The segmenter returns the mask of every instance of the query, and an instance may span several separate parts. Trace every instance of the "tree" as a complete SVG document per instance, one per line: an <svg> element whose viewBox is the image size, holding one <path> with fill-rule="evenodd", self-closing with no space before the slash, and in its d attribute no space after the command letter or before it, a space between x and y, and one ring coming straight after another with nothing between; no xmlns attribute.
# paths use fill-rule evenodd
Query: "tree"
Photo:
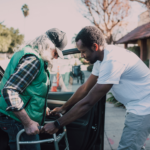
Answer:
<svg viewBox="0 0 150 150"><path fill-rule="evenodd" d="M8 51L8 48L10 44L12 39L10 33L9 29L4 26L5 25L0 24L0 52L4 52Z"/></svg>
<svg viewBox="0 0 150 150"><path fill-rule="evenodd" d="M10 30L10 34L12 39L10 44L8 48L8 52L12 53L14 51L18 48L19 48L19 46L23 43L24 39L24 35L20 34L19 35L19 30L17 29L15 29L11 27Z"/></svg>
<svg viewBox="0 0 150 150"><path fill-rule="evenodd" d="M9 52L11 53L15 51L15 48L16 50L19 46L20 45L23 43L24 39L24 35L20 34L19 35L19 30L17 29L15 29L11 27L12 28L7 28L7 27L1 24L0 25L0 52Z"/></svg>
<svg viewBox="0 0 150 150"><path fill-rule="evenodd" d="M76 39L77 34L73 34L75 35L72 37L72 45L73 43L76 49L75 37ZM81 58L81 54L79 53L75 54L73 54L75 58Z"/></svg>
<svg viewBox="0 0 150 150"><path fill-rule="evenodd" d="M74 36L72 38L72 44L75 44L75 39L77 35L78 34L74 34ZM76 47L76 46L75 45L75 47Z"/></svg>
<svg viewBox="0 0 150 150"><path fill-rule="evenodd" d="M125 21L123 21L124 18L128 16L130 8L129 1L127 0L80 0L85 7L86 8L81 10L85 11L82 15L86 18L99 29L101 30L101 31L104 35L108 44L112 43L114 40L113 36L113 32L116 27L119 27L125 25Z"/></svg>
<svg viewBox="0 0 150 150"><path fill-rule="evenodd" d="M25 28L26 24L25 26L26 22L25 24L25 19L29 14L29 8L27 4L24 4L21 9L23 13L24 17L24 35L25 33Z"/></svg>
<svg viewBox="0 0 150 150"><path fill-rule="evenodd" d="M150 0L143 0L145 1L141 0L131 0L129 1L134 1L142 4L148 8L149 11L150 9Z"/></svg>
<svg viewBox="0 0 150 150"><path fill-rule="evenodd" d="M0 22L1 25L4 21L1 21L3 22Z"/></svg>
<svg viewBox="0 0 150 150"><path fill-rule="evenodd" d="M29 9L27 4L24 4L21 9L25 18L26 17L29 15Z"/></svg>

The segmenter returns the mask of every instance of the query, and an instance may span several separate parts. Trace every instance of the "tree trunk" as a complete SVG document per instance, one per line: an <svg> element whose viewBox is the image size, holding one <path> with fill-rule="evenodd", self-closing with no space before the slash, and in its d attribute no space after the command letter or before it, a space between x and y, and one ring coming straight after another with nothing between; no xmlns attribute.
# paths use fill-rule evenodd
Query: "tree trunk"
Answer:
<svg viewBox="0 0 150 150"><path fill-rule="evenodd" d="M113 37L111 33L109 31L107 34L106 40L107 44L112 44L113 42Z"/></svg>

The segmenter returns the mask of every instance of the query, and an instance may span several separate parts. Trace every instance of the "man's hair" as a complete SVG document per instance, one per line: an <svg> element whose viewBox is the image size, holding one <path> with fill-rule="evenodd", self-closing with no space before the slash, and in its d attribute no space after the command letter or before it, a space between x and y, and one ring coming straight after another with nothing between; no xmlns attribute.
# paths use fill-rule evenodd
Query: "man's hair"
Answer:
<svg viewBox="0 0 150 150"><path fill-rule="evenodd" d="M51 70L53 66L52 63L52 56L50 51L56 48L52 41L51 41L47 35L48 34L44 34L36 38L28 44L26 45L29 45L40 54L42 59L47 62L48 62L48 66L50 70Z"/></svg>
<svg viewBox="0 0 150 150"><path fill-rule="evenodd" d="M55 49L55 46L52 42L47 35L47 34L44 33L44 34L36 38L32 41L26 44L26 45L30 45L33 49L36 48L40 55L42 51L51 49Z"/></svg>
<svg viewBox="0 0 150 150"><path fill-rule="evenodd" d="M52 41L51 41L47 35L48 34L43 33L45 34L42 34L42 35L38 37L33 40L26 43L25 43L19 47L19 49L15 52L22 50L23 47L27 46L31 46L33 50L34 50L38 53L39 53L41 57L44 61L48 62L48 66L50 70L51 70L53 66L52 63L52 59L51 50L55 49L56 48Z"/></svg>
<svg viewBox="0 0 150 150"><path fill-rule="evenodd" d="M77 35L75 39L76 43L77 42L80 40L82 41L83 45L83 46L90 47L94 44L92 43L95 43L101 46L105 46L105 42L106 44L105 39L103 33L97 28L93 26L87 26L83 28Z"/></svg>

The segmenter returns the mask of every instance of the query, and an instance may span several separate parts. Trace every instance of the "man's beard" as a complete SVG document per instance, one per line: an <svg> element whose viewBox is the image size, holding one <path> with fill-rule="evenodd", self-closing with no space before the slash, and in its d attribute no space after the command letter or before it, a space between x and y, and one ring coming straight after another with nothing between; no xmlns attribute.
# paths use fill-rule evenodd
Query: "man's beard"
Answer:
<svg viewBox="0 0 150 150"><path fill-rule="evenodd" d="M48 68L51 72L53 66L52 61L52 56L50 50L44 50L42 52L41 50L40 56L41 54L41 58L44 60L42 61L46 61L48 64Z"/></svg>
<svg viewBox="0 0 150 150"><path fill-rule="evenodd" d="M93 64L98 60L95 59L93 60L89 60L90 63Z"/></svg>

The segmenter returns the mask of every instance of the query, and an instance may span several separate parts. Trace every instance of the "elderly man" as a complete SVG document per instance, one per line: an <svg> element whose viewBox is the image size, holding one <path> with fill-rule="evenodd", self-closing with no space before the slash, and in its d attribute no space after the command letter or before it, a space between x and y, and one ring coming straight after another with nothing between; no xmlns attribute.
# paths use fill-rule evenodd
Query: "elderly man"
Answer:
<svg viewBox="0 0 150 150"><path fill-rule="evenodd" d="M51 29L28 44L21 50L20 50L13 55L6 69L0 85L0 128L8 133L9 139L9 145L11 150L16 150L16 135L18 131L24 128L26 132L22 135L21 140L30 141L39 140L39 134L38 136L39 131L38 126L43 125L46 112L47 93L48 95L50 80L50 74L48 70L48 66L51 70L52 66L52 59L60 57L64 57L61 51L66 46L67 42L67 38L65 33L56 28ZM34 144L32 145L23 145L21 149L24 150L40 150L40 144Z"/></svg>
<svg viewBox="0 0 150 150"><path fill-rule="evenodd" d="M41 132L46 132L52 134L58 131L58 129L67 124L79 118L89 111L111 88L111 90L116 99L125 105L127 110L125 125L119 145L118 150L140 150L144 144L150 132L150 71L148 67L144 64L140 58L130 51L113 45L106 45L104 37L100 30L95 27L89 26L82 29L78 34L76 38L76 43L78 50L81 52L81 56L89 61L94 64L92 73L88 79L75 93L62 107L55 108L51 113L56 113L60 112L63 113L69 110L65 115L57 120L53 123L46 124Z"/></svg>

